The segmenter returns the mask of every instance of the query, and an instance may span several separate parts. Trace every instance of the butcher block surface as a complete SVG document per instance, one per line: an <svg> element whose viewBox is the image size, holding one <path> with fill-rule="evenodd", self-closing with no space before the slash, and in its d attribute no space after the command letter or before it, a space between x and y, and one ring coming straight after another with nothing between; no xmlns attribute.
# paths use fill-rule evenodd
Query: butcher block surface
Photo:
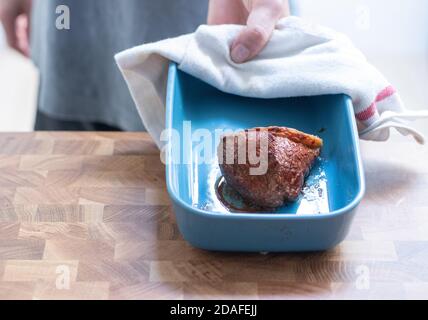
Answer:
<svg viewBox="0 0 428 320"><path fill-rule="evenodd" d="M165 186L164 171L157 149L146 133L63 133L38 132L25 134L0 134L0 299L266 299L428 298L428 149L415 144L406 138L396 136L387 143L361 142L367 181L367 192L348 237L344 243L330 252L298 254L256 254L212 253L193 248L184 241L177 227Z"/></svg>

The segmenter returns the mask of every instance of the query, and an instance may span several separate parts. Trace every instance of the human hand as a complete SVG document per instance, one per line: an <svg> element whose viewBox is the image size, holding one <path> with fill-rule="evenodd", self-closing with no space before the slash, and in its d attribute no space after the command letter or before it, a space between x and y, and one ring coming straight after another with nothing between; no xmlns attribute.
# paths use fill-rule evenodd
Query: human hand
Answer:
<svg viewBox="0 0 428 320"><path fill-rule="evenodd" d="M3 25L5 32L7 42L10 47L16 50L25 56L29 57L29 24L32 4L32 0L0 0L0 20Z"/></svg>
<svg viewBox="0 0 428 320"><path fill-rule="evenodd" d="M210 6L208 20L208 24L241 24L246 26L237 37L232 44L231 49L231 58L236 63L243 63L253 58L259 54L268 43L279 19L289 15L289 7L288 0L210 0Z"/></svg>

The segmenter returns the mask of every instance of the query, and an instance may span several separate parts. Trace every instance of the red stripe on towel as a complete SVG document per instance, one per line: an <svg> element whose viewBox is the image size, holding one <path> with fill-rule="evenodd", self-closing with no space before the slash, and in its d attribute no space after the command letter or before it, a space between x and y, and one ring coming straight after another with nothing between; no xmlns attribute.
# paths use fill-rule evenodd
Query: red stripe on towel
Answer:
<svg viewBox="0 0 428 320"><path fill-rule="evenodd" d="M376 99L376 102L379 102L395 94L396 92L395 88L391 86L388 86L379 93Z"/></svg>
<svg viewBox="0 0 428 320"><path fill-rule="evenodd" d="M361 112L357 114L356 113L356 118L361 121L365 121L374 116L377 110L376 104L374 101L368 108Z"/></svg>
<svg viewBox="0 0 428 320"><path fill-rule="evenodd" d="M384 100L388 98L396 93L396 91L392 86L388 86L379 93L376 98L374 102L367 108L361 112L357 114L356 113L356 118L361 121L366 121L375 115L377 111L377 108L376 103Z"/></svg>

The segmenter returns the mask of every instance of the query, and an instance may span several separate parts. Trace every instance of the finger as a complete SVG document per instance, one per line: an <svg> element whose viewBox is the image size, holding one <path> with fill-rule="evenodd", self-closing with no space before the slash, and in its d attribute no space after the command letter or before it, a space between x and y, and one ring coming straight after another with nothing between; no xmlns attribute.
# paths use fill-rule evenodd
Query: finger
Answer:
<svg viewBox="0 0 428 320"><path fill-rule="evenodd" d="M7 44L12 48L16 50L18 50L18 46L15 21L13 18L7 17L2 18L2 22L5 33Z"/></svg>
<svg viewBox="0 0 428 320"><path fill-rule="evenodd" d="M209 25L232 24L238 24L245 25L248 17L248 12L245 8L241 0L209 0L208 23Z"/></svg>
<svg viewBox="0 0 428 320"><path fill-rule="evenodd" d="M17 41L17 45L18 49L24 56L28 57L30 52L29 37L29 25L28 16L24 14L17 18L16 27Z"/></svg>
<svg viewBox="0 0 428 320"><path fill-rule="evenodd" d="M24 2L22 5L22 13L17 22L18 34L18 44L22 52L26 57L30 57L30 51L31 45L30 47L31 27L31 15L33 0L24 0Z"/></svg>
<svg viewBox="0 0 428 320"><path fill-rule="evenodd" d="M254 1L247 23L247 27L239 34L232 45L232 49L231 56L233 61L237 63L243 63L253 58L260 53L269 41L278 20L285 15L285 13L283 1L279 0L260 0L258 1Z"/></svg>

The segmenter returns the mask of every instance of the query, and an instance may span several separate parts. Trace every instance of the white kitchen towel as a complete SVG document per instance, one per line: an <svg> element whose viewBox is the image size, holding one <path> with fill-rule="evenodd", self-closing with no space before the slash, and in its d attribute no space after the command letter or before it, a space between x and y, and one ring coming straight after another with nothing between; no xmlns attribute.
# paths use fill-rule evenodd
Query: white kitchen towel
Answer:
<svg viewBox="0 0 428 320"><path fill-rule="evenodd" d="M170 61L176 62L179 69L208 83L222 91L247 97L272 98L307 96L331 94L348 94L352 99L361 139L383 141L390 137L390 128L395 128L403 135L411 135L420 143L424 143L424 137L416 130L409 126L408 121L428 116L428 111L409 111L405 109L399 95L379 71L367 62L365 57L346 36L324 27L311 24L298 17L287 17L279 22L270 42L258 57L244 64L235 64L230 57L230 45L243 26L236 25L202 26L194 33L171 39L139 46L117 54L116 60L125 78L146 128L160 147L160 136L165 126L165 105L168 68Z"/></svg>

